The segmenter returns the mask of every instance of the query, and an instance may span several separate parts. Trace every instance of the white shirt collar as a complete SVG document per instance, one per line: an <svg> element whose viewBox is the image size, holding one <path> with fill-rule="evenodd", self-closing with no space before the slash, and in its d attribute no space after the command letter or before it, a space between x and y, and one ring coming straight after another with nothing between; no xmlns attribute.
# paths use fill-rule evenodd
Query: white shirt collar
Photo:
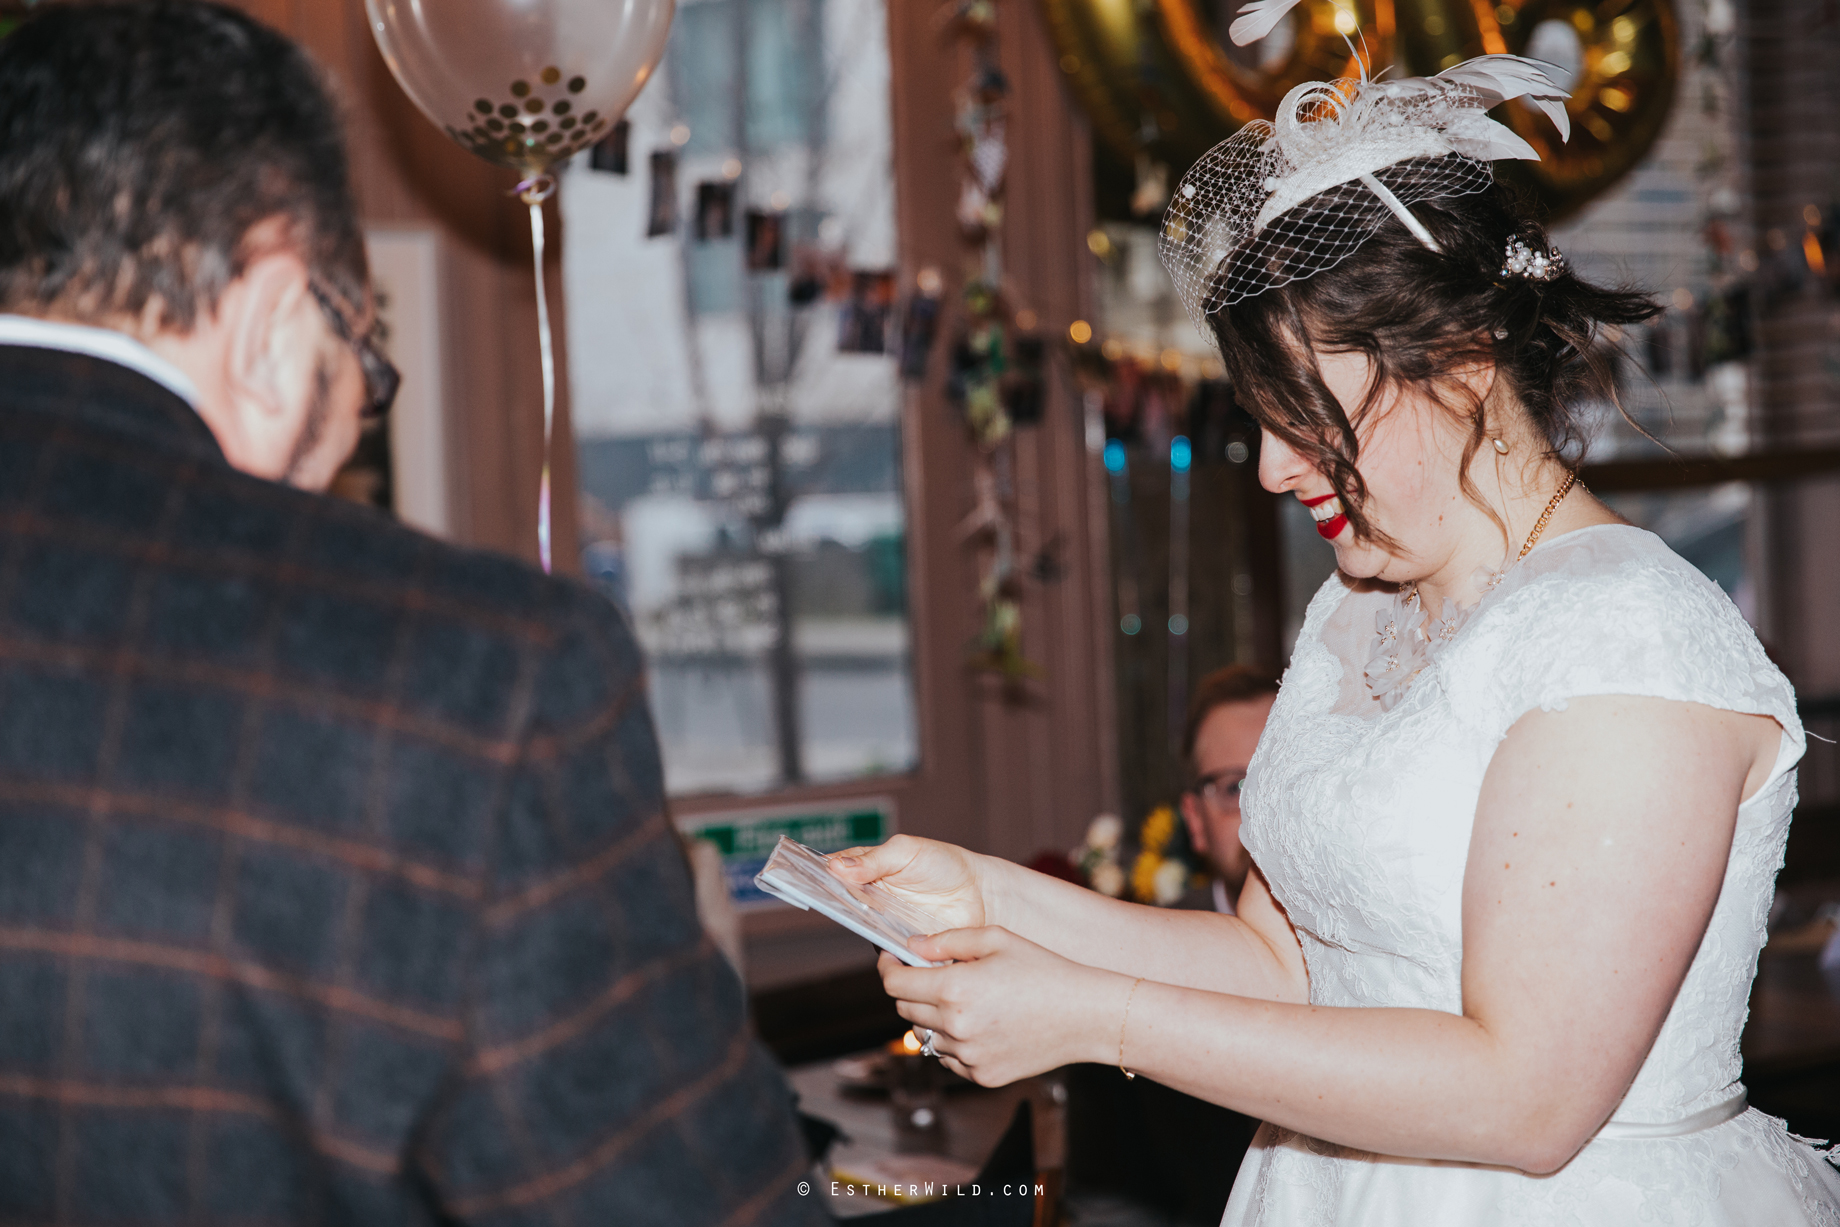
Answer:
<svg viewBox="0 0 1840 1227"><path fill-rule="evenodd" d="M96 357L131 369L162 385L196 410L198 399L197 387L180 369L125 333L109 329L9 314L0 314L0 344L61 350Z"/></svg>

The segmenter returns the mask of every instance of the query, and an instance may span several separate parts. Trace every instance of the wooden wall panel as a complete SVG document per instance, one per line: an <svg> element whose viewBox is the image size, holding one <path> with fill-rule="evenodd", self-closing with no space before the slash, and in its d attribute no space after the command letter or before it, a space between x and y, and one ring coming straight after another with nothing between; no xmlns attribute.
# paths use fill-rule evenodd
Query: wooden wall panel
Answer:
<svg viewBox="0 0 1840 1227"><path fill-rule="evenodd" d="M1033 767L1026 829L993 814L992 845L1013 856L1074 843L1094 813L1118 806L1111 686L1109 569L1099 565L1108 524L1093 517L1089 489L1104 482L1099 460L1085 450L1083 409L1068 366L1055 362L1043 423L1019 433L1017 447L1024 507L1024 547L1036 551L1058 543L1059 580L1030 586L1025 606L1031 653L1045 668L1044 703L991 713L1026 728L1023 750ZM1091 317L1094 309L1092 259L1084 239L1094 223L1089 131L1066 88L1039 4L1012 0L1001 8L1001 63L1012 87L1011 156L1004 249L1005 267L1019 304L1037 312L1051 351L1060 347L1073 320Z"/></svg>
<svg viewBox="0 0 1840 1227"><path fill-rule="evenodd" d="M909 395L907 433L922 716L922 776L931 795L916 796L911 827L1017 859L1074 843L1093 813L1116 804L1105 583L1097 570L1105 526L1088 495L1097 464L1083 449L1080 405L1064 364L1053 363L1044 421L1016 432L1019 551L1029 558L1052 545L1062 573L1057 582L1029 582L1024 595L1024 653L1045 671L1020 703L992 679L967 676L962 661L979 622L975 558L956 540L956 524L973 506L969 479L973 456L958 418L941 393L943 355L937 355L931 380ZM1038 7L1026 0L1006 0L1000 10L1000 63L1011 84L1008 187L1003 251L1007 290L1017 306L1036 311L1052 351L1073 319L1089 316L1092 293L1084 237L1092 222L1087 132L1064 88ZM953 127L954 91L972 69L969 54L940 34L936 8L909 2L890 5L898 209L904 275L937 266L956 292L971 262L953 216L960 173Z"/></svg>

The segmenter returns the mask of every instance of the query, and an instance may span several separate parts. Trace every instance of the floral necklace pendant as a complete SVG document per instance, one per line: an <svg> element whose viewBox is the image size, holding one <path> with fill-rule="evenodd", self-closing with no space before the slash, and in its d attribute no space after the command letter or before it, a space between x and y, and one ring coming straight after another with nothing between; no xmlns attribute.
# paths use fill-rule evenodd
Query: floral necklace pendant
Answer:
<svg viewBox="0 0 1840 1227"><path fill-rule="evenodd" d="M1388 607L1376 612L1376 643L1363 672L1366 685L1383 712L1391 710L1404 696L1414 679L1430 665L1434 656L1455 637L1469 611L1457 609L1447 598L1442 619L1432 620L1425 617L1416 584L1408 584L1395 594Z"/></svg>
<svg viewBox="0 0 1840 1227"><path fill-rule="evenodd" d="M1430 618L1425 613L1416 584L1407 584L1394 596L1388 608L1376 612L1376 644L1363 671L1367 687L1383 712L1389 711L1401 701L1417 676L1430 666L1434 658L1455 639L1478 605L1462 608L1446 597L1440 617ZM1476 575L1484 597L1500 584L1506 573L1484 569Z"/></svg>
<svg viewBox="0 0 1840 1227"><path fill-rule="evenodd" d="M1576 484L1576 473L1568 473L1535 525L1518 554L1501 569L1479 568L1471 578L1479 590L1476 603L1461 609L1447 596L1439 618L1430 618L1423 609L1416 581L1407 583L1396 593L1389 608L1376 612L1376 641L1363 672L1367 687L1383 712L1389 711L1401 701L1415 678L1432 664L1434 657L1453 641L1481 603L1504 582L1508 571L1532 550L1562 500Z"/></svg>

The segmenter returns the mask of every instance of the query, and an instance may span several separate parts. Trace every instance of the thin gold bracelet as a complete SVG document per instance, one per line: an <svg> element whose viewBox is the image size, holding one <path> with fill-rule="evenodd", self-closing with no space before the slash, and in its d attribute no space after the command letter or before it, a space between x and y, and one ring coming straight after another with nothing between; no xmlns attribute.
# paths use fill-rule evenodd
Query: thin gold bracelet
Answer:
<svg viewBox="0 0 1840 1227"><path fill-rule="evenodd" d="M1128 995L1123 1017L1121 1021L1118 1058L1118 1063L1120 1070L1127 1079L1135 1079L1136 1074L1125 1067L1124 1058L1124 1050L1126 1027L1128 1023L1129 1012L1137 988L1143 981L1143 977L1139 977L1134 982Z"/></svg>

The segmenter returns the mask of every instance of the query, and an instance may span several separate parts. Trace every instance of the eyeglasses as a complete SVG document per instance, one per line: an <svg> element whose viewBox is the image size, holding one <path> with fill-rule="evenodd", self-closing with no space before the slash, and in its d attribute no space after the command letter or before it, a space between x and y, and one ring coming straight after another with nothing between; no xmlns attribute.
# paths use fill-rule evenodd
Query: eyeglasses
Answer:
<svg viewBox="0 0 1840 1227"><path fill-rule="evenodd" d="M400 387L401 374L377 346L375 326L360 337L331 293L317 281L309 279L309 290L327 318L335 334L352 350L360 365L365 387L366 403L362 411L362 419L367 422L378 422L388 413Z"/></svg>
<svg viewBox="0 0 1840 1227"><path fill-rule="evenodd" d="M1244 772L1230 769L1209 774L1198 779L1190 791L1206 802L1219 808L1238 807L1245 778Z"/></svg>

